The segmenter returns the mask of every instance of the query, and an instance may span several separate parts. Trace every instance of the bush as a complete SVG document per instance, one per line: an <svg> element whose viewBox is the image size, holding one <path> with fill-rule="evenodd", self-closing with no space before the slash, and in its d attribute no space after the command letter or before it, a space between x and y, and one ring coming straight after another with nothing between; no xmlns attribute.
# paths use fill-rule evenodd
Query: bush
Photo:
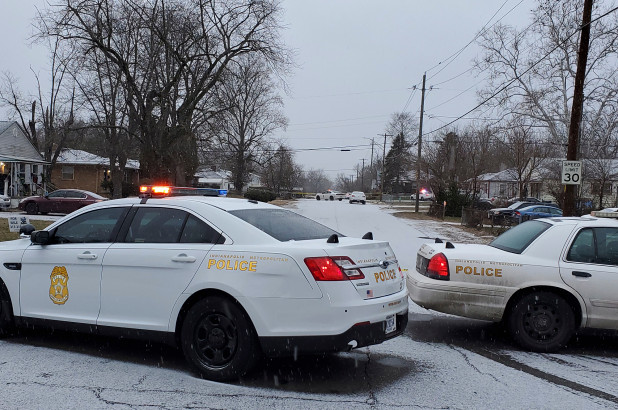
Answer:
<svg viewBox="0 0 618 410"><path fill-rule="evenodd" d="M446 200L447 206L446 204L445 216L462 217L462 208L470 206L471 201L468 195L460 193L459 189L456 183L452 183L449 187L447 191L442 191L438 192L437 199L437 203L442 203Z"/></svg>
<svg viewBox="0 0 618 410"><path fill-rule="evenodd" d="M244 197L251 200L255 200L263 202L269 202L276 199L277 195L273 191L262 189L250 189L245 192Z"/></svg>

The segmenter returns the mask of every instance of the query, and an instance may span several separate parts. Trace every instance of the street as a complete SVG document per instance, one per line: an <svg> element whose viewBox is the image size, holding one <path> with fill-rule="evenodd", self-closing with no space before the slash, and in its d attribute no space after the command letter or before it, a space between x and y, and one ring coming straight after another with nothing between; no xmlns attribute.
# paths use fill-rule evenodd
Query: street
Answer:
<svg viewBox="0 0 618 410"><path fill-rule="evenodd" d="M190 371L180 351L162 344L43 330L27 330L0 342L0 407L5 408L281 408L385 409L392 408L549 408L572 409L618 408L618 334L614 332L588 331L578 334L569 347L557 354L539 354L521 351L497 324L455 317L422 309L411 302L408 327L402 336L378 345L341 354L265 360L256 371L239 382L227 384L206 381L195 377ZM461 231L455 226L438 222L399 219L391 215L395 208L373 204L362 205L336 201L299 200L287 205L290 209L316 220L346 235L361 236L371 230L375 240L389 240L403 269L413 269L417 250L422 243L436 237L457 241L483 240Z"/></svg>

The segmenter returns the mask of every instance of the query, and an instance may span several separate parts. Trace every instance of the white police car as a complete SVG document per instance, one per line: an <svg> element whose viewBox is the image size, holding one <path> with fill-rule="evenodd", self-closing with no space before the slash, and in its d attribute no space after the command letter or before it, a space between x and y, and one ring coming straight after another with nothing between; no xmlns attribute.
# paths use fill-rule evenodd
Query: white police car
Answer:
<svg viewBox="0 0 618 410"><path fill-rule="evenodd" d="M407 273L407 286L412 300L422 307L459 316L505 323L511 335L522 347L534 351L554 351L567 343L578 327L618 329L618 220L588 216L579 218L570 217L541 219L526 222L505 232L488 245L440 243L425 244L418 250L416 268Z"/></svg>
<svg viewBox="0 0 618 410"><path fill-rule="evenodd" d="M401 334L407 323L407 290L395 256L387 242L345 237L314 221L273 205L240 199L186 196L163 198L131 198L107 201L85 207L57 221L44 230L32 232L31 238L0 243L0 333L8 334L13 326L42 325L163 340L180 345L188 361L201 376L215 380L233 380L248 372L262 352L268 355L292 355L308 352L344 351L381 342Z"/></svg>

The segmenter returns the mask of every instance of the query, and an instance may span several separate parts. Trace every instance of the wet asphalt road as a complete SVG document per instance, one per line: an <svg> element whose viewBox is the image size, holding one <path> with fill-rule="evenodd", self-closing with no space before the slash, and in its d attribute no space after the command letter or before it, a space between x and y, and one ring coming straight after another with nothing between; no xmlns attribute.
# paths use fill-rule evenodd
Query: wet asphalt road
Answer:
<svg viewBox="0 0 618 410"><path fill-rule="evenodd" d="M381 409L400 408L484 408L499 409L526 408L587 409L618 408L618 333L605 331L581 331L566 349L556 354L536 354L522 351L514 345L500 325L439 314L412 305L404 335L379 345L339 354L264 360L255 371L238 382L225 384L201 380L192 374L180 350L162 344L47 330L22 330L16 335L0 341L0 408L137 408L141 409L164 408L283 408ZM387 215L377 206L345 208L346 203L328 204L340 231L365 231L367 226L358 226L358 220L369 221L374 231L393 232L394 249L414 248L420 240L437 236L427 225L414 226ZM325 212L309 203L302 203L298 212ZM403 261L414 256L397 251Z"/></svg>

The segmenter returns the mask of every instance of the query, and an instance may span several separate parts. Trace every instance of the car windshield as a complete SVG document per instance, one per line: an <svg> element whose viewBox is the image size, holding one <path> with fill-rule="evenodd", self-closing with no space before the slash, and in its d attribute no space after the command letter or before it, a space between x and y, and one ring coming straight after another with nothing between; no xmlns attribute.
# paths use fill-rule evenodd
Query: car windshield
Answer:
<svg viewBox="0 0 618 410"><path fill-rule="evenodd" d="M512 204L507 208L510 209L517 209L517 207L521 205L522 202L516 202Z"/></svg>
<svg viewBox="0 0 618 410"><path fill-rule="evenodd" d="M528 221L510 229L499 236L488 245L508 252L520 254L541 234L551 226L550 224L538 221Z"/></svg>
<svg viewBox="0 0 618 410"><path fill-rule="evenodd" d="M337 232L317 222L290 211L282 209L246 209L229 211L229 213L245 221L266 233L279 241L285 241L296 240L294 241L329 238L333 233L339 236L344 236Z"/></svg>

